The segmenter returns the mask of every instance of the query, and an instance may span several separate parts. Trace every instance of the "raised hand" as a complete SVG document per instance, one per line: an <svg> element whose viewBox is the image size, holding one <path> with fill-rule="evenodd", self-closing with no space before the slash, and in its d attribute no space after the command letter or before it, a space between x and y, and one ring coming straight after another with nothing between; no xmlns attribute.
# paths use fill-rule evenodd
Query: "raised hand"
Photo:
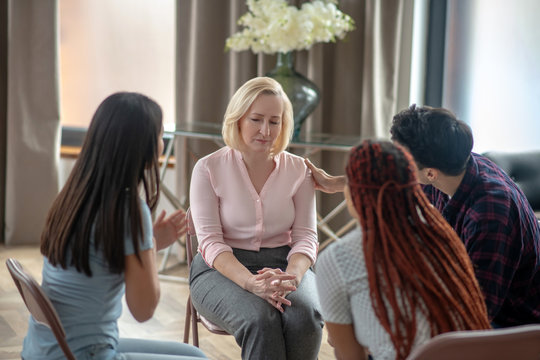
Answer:
<svg viewBox="0 0 540 360"><path fill-rule="evenodd" d="M175 242L179 238L186 233L187 228L186 223L186 213L181 209L179 209L166 218L166 211L163 209L155 221L153 227L153 232L156 243L156 249L160 250L169 246Z"/></svg>

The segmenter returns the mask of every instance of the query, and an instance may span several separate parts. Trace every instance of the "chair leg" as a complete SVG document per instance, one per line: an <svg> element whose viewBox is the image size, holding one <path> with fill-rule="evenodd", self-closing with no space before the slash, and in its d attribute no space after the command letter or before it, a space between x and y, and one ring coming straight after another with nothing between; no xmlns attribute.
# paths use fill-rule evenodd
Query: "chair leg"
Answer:
<svg viewBox="0 0 540 360"><path fill-rule="evenodd" d="M191 317L192 332L193 344L194 346L199 347L198 326L198 324L197 313L190 299Z"/></svg>
<svg viewBox="0 0 540 360"><path fill-rule="evenodd" d="M189 344L189 337L191 318L191 304L190 297L188 294L188 298L186 306L185 324L184 329L184 337L183 342L187 344L188 342Z"/></svg>

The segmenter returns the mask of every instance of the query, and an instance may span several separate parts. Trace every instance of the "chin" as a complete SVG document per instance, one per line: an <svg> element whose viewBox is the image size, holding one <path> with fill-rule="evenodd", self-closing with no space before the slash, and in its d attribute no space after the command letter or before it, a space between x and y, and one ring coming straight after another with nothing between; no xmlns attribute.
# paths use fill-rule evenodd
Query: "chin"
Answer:
<svg viewBox="0 0 540 360"><path fill-rule="evenodd" d="M260 146L256 147L250 147L249 150L250 151L254 153L266 153L270 152L271 148L269 147L263 147Z"/></svg>

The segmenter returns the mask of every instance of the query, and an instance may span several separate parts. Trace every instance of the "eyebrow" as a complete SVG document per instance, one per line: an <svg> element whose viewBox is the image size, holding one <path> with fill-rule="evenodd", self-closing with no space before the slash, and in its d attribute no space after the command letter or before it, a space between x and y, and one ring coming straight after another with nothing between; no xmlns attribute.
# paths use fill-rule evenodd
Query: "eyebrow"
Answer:
<svg viewBox="0 0 540 360"><path fill-rule="evenodd" d="M264 117L264 115L259 113L253 112L249 115L253 115L262 116ZM271 116L271 118L281 118L281 115L273 115L275 116Z"/></svg>

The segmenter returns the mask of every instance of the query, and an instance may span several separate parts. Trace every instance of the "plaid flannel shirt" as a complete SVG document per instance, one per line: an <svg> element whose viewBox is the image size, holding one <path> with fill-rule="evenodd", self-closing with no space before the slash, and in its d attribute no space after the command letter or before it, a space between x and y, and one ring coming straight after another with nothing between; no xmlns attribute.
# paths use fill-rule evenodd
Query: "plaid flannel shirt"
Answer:
<svg viewBox="0 0 540 360"><path fill-rule="evenodd" d="M434 206L439 210L463 241L472 261L476 275L485 297L490 320L497 325L506 326L540 322L540 226L531 207L523 193L504 171L485 157L472 153L465 175L458 189L452 198L430 185L424 186L424 191Z"/></svg>

